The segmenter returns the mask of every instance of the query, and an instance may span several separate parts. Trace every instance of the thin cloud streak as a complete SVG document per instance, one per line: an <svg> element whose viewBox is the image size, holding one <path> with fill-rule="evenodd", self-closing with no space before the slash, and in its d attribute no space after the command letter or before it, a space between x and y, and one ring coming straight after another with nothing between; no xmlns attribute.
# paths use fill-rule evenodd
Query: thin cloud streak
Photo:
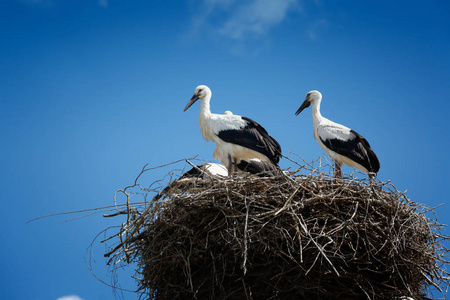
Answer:
<svg viewBox="0 0 450 300"><path fill-rule="evenodd" d="M224 25L219 31L222 34L234 39L239 39L244 38L249 35L263 35L272 27L282 22L285 18L289 10L299 7L297 0L281 0L277 1L269 0L254 0L250 4L238 6L236 12L226 21Z"/></svg>
<svg viewBox="0 0 450 300"><path fill-rule="evenodd" d="M191 34L206 28L212 33L235 40L242 40L248 37L259 37L265 34L274 26L282 22L291 11L301 11L299 0L279 0L275 1L271 0L203 0L199 8L195 9L195 14L193 18Z"/></svg>
<svg viewBox="0 0 450 300"><path fill-rule="evenodd" d="M107 6L108 8L108 0L98 0L98 4L101 6L106 8Z"/></svg>
<svg viewBox="0 0 450 300"><path fill-rule="evenodd" d="M57 298L57 300L83 300L82 298L76 295L67 295L69 296L65 296Z"/></svg>
<svg viewBox="0 0 450 300"><path fill-rule="evenodd" d="M307 33L308 37L312 40L314 40L318 39L319 34L322 30L327 28L328 27L328 23L327 20L323 19L319 19L312 23L308 29L307 28Z"/></svg>

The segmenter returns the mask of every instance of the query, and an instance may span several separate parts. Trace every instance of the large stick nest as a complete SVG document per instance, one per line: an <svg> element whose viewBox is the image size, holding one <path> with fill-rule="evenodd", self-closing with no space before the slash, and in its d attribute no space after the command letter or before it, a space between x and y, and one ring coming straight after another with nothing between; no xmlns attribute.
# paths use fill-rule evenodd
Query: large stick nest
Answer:
<svg viewBox="0 0 450 300"><path fill-rule="evenodd" d="M145 298L154 299L393 299L406 296L421 299L432 296L432 290L446 291L449 281L444 266L448 250L441 244L447 237L439 234L442 225L427 217L425 208L410 201L390 183L349 178L338 181L316 170L308 175L291 174L268 178L249 176L229 177L224 179L194 180L180 184L174 181L155 197L139 213L129 202L128 219L117 235L121 241L105 256L110 256L112 261L138 262L139 286Z"/></svg>

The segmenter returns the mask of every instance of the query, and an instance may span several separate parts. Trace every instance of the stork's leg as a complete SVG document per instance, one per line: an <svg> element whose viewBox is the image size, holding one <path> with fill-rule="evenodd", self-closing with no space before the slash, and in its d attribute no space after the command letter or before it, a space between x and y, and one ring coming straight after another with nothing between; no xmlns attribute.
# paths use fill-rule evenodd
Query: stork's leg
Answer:
<svg viewBox="0 0 450 300"><path fill-rule="evenodd" d="M230 154L228 154L228 166L227 164L228 175L231 175L233 167L232 159Z"/></svg>
<svg viewBox="0 0 450 300"><path fill-rule="evenodd" d="M336 162L335 163L335 170L334 174L336 179L338 179L342 178L341 164Z"/></svg>
<svg viewBox="0 0 450 300"><path fill-rule="evenodd" d="M374 198L377 199L378 199L378 196L377 191L380 191L382 188L374 182L374 179L376 175L377 174L373 172L369 172L368 174L369 180L369 184L373 193Z"/></svg>

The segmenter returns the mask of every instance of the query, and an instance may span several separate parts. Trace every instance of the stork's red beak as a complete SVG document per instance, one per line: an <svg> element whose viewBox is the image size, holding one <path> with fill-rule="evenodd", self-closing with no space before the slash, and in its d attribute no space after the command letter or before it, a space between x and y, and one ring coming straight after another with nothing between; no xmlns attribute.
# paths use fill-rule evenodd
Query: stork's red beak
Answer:
<svg viewBox="0 0 450 300"><path fill-rule="evenodd" d="M190 100L186 106L184 110L185 111L191 107L189 106L192 106L199 98L199 96L195 95L190 99Z"/></svg>
<svg viewBox="0 0 450 300"><path fill-rule="evenodd" d="M303 110L311 105L311 103L307 97L300 107L296 112L295 115L296 115L300 114Z"/></svg>

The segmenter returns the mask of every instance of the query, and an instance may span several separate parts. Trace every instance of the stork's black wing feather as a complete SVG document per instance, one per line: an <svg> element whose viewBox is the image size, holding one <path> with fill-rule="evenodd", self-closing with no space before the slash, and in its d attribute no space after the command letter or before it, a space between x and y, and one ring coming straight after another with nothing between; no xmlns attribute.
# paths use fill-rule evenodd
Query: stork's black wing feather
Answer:
<svg viewBox="0 0 450 300"><path fill-rule="evenodd" d="M271 177L282 174L281 173L281 171L279 167L269 162L258 160L252 160L248 161L244 160L242 160L235 166L239 169L243 171L246 171L252 174L255 174L262 177Z"/></svg>
<svg viewBox="0 0 450 300"><path fill-rule="evenodd" d="M346 141L339 139L325 139L320 138L322 142L326 147L339 154L347 157L356 162L364 167L370 172L378 173L380 167L380 163L376 154L375 154L367 140L359 134L353 130L350 131L355 137L352 139Z"/></svg>
<svg viewBox="0 0 450 300"><path fill-rule="evenodd" d="M240 117L247 122L246 126L240 129L226 130L220 131L217 135L219 138L226 142L242 146L258 152L268 157L271 162L278 165L281 155L281 147L277 141L267 133L267 132L261 125L254 121L250 119L245 117Z"/></svg>

